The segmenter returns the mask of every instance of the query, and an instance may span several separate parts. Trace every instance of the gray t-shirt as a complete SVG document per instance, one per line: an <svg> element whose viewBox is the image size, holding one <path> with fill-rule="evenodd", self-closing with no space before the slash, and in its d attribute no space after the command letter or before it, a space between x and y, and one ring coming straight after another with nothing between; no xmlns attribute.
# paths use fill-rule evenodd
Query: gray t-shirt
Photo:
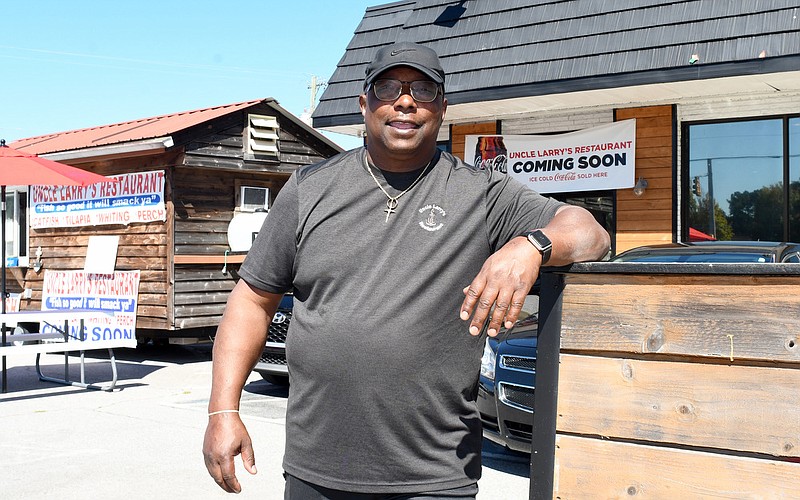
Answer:
<svg viewBox="0 0 800 500"><path fill-rule="evenodd" d="M509 240L527 230L545 226L562 204L541 196L501 173L477 169L443 152L422 180L399 199L396 210L386 222L386 197L369 174L363 147L297 170L279 194L239 273L253 287L276 293L294 291L294 310L286 344L290 378L284 468L288 473L315 484L344 491L391 492L433 491L472 484L480 477L481 427L475 403L484 335L474 337L468 334L468 324L458 317L464 289L477 274L486 259ZM393 197L398 193L377 170L376 177Z"/></svg>

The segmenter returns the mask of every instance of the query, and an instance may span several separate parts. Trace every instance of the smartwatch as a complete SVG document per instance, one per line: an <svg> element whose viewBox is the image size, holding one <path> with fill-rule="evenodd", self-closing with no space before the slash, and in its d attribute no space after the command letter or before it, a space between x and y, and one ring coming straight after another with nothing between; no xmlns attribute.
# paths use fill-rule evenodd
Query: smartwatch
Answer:
<svg viewBox="0 0 800 500"><path fill-rule="evenodd" d="M542 265L546 264L550 258L552 249L552 241L539 229L533 231L529 231L523 234L528 240L542 255Z"/></svg>

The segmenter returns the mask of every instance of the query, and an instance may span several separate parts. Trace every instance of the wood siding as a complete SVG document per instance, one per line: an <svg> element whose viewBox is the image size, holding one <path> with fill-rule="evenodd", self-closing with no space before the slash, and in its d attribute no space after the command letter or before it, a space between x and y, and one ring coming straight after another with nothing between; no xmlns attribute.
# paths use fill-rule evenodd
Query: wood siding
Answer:
<svg viewBox="0 0 800 500"><path fill-rule="evenodd" d="M800 274L786 276L675 274L567 274L562 305L555 416L555 449L552 498L708 498L796 498L800 484L800 297L794 292L800 285ZM537 374L537 397L548 381ZM533 498L550 498L539 494L532 484Z"/></svg>
<svg viewBox="0 0 800 500"><path fill-rule="evenodd" d="M237 180L246 185L250 179L256 185L268 187L272 200L289 178L288 174L241 172L232 173L226 170L191 167L179 167L175 169L175 187L172 194L175 204L175 220L174 249L175 257L192 256L192 264L174 264L174 287L172 291L174 303L174 327L178 329L212 327L218 324L229 294L238 278L238 264L232 261L225 266L225 254L229 250L227 234L228 226L234 215Z"/></svg>
<svg viewBox="0 0 800 500"><path fill-rule="evenodd" d="M619 109L615 112L617 121L636 118L636 166L635 177L647 180L648 186L644 194L640 197L635 196L631 188L616 190L616 222L615 249L617 253L642 245L672 242L674 221L673 206L674 171L673 138L674 130L672 105Z"/></svg>

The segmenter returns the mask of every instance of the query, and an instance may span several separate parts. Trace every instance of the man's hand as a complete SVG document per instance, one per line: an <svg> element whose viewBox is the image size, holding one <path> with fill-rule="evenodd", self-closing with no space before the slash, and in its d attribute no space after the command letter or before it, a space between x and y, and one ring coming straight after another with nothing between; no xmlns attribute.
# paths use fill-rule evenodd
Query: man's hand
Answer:
<svg viewBox="0 0 800 500"><path fill-rule="evenodd" d="M242 490L235 473L234 457L241 453L245 469L251 474L257 474L252 443L246 428L237 413L224 413L210 416L203 444L203 452L205 464L210 474L220 487L228 493L238 493Z"/></svg>
<svg viewBox="0 0 800 500"><path fill-rule="evenodd" d="M525 237L515 237L486 260L479 273L468 287L463 290L466 297L462 305L460 316L463 321L471 320L469 330L472 335L478 335L489 317L487 334L495 337L504 321L506 328L511 328L518 317L527 295L536 280L543 257ZM554 245L547 266L561 266L576 262L582 262L600 259L608 252L610 245L610 236L586 209L572 205L563 205L543 230Z"/></svg>
<svg viewBox="0 0 800 500"><path fill-rule="evenodd" d="M527 295L537 277L541 261L541 254L523 237L515 237L486 260L478 274L469 286L464 289L465 298L461 308L461 319L465 321L472 317L469 328L470 334L478 336L488 316L489 320L487 332L489 336L496 336L501 325L505 324L505 328L511 328L519 315Z"/></svg>

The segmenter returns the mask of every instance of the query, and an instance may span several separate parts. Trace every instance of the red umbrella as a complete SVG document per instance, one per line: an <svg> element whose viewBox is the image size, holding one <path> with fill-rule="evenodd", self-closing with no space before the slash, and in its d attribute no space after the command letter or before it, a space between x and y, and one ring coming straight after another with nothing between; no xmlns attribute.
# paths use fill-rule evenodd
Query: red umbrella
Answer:
<svg viewBox="0 0 800 500"><path fill-rule="evenodd" d="M690 226L689 231L689 241L716 241L716 238L712 236L702 232Z"/></svg>
<svg viewBox="0 0 800 500"><path fill-rule="evenodd" d="M116 182L116 179L111 179L91 172L43 158L8 147L4 140L0 140L0 200L2 204L2 219L0 233L2 237L0 256L2 263L2 295L0 302L0 312L6 313L6 257L5 232L6 210L5 200L6 186L15 185L27 186L32 185L77 185L84 186L101 182ZM5 357L2 356L2 392L6 392L6 370ZM6 343L5 324L2 324L2 344Z"/></svg>
<svg viewBox="0 0 800 500"><path fill-rule="evenodd" d="M114 180L91 172L26 153L6 146L4 140L0 140L0 186L16 185L79 185L84 186L101 182L113 182Z"/></svg>

